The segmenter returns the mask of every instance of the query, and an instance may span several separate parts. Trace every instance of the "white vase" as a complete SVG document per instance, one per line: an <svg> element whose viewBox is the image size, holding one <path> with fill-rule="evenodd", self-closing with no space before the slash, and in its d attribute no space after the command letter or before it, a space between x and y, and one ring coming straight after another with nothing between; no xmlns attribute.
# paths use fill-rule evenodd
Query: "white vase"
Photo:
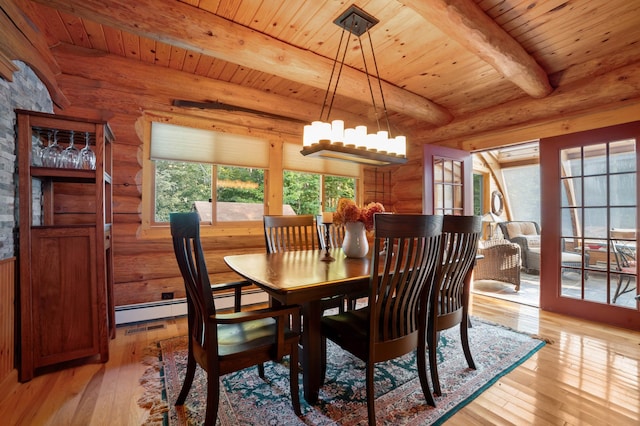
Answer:
<svg viewBox="0 0 640 426"><path fill-rule="evenodd" d="M369 245L366 234L366 230L363 222L358 221L356 222L347 222L345 225L345 234L342 246L343 251L346 256L352 258L361 258L366 256L369 250Z"/></svg>

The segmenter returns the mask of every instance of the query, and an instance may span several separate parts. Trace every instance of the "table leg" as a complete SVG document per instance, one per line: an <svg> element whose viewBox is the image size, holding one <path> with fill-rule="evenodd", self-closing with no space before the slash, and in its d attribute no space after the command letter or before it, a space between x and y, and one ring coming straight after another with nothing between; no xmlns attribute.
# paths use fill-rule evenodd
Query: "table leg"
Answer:
<svg viewBox="0 0 640 426"><path fill-rule="evenodd" d="M321 376L322 372L321 330L320 323L322 312L321 301L312 301L302 305L303 326L302 339L302 359L303 381L304 398L310 404L317 402L319 390L323 379Z"/></svg>

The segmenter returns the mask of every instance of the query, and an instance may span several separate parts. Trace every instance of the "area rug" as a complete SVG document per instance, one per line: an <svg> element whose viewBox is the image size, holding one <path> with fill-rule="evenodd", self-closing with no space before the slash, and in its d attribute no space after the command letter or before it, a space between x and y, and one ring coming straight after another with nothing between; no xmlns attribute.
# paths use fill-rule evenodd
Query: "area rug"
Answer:
<svg viewBox="0 0 640 426"><path fill-rule="evenodd" d="M409 425L441 424L503 376L525 361L543 346L545 341L473 317L469 338L477 370L468 369L462 350L458 326L442 332L437 350L442 396L436 397L436 408L426 405L417 374L415 353L387 362L375 364L376 417L378 424ZM326 381L320 390L318 402L310 406L301 396L302 416L298 418L293 411L289 394L288 361L265 364L265 380L260 379L255 367L225 376L221 380L221 393L217 425L366 425L367 421L364 363L328 341ZM185 406L177 408L173 405L180 391L186 367L187 337L183 336L162 341L157 344L158 358L149 359L153 365L141 380L147 391L139 403L152 411L147 424L178 426L203 424L206 405L206 375L199 367Z"/></svg>

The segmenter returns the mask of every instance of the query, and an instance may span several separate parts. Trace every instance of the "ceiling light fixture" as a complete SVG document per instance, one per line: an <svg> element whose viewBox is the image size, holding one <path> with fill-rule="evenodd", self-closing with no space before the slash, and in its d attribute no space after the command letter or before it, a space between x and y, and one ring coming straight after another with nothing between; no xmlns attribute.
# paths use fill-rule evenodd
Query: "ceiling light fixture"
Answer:
<svg viewBox="0 0 640 426"><path fill-rule="evenodd" d="M380 21L354 5L352 5L333 22L343 28L327 90L323 103L319 120L304 126L303 145L302 154L306 156L312 156L349 161L378 166L393 164L401 164L406 162L406 137L401 135L392 137L382 86L369 29ZM366 126L362 125L344 129L344 120L335 120L328 122L348 47L350 36L346 37L341 59L339 60L346 31L358 37L374 111L379 131L368 134ZM370 75L362 44L361 36L366 33L369 37L369 41L376 79L378 84L387 130L382 130L379 118ZM323 122L324 111L329 99L326 118ZM332 91L334 76L336 76Z"/></svg>

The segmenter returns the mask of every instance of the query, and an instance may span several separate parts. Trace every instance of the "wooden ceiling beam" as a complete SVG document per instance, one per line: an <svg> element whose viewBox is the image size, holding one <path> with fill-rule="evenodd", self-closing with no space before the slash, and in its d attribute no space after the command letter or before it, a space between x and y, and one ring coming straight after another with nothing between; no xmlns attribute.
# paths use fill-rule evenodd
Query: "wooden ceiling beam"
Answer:
<svg viewBox="0 0 640 426"><path fill-rule="evenodd" d="M34 0L39 3L124 31L240 65L325 90L333 65L333 59L322 57L310 51L298 48L205 11L180 2L161 2L150 0ZM382 82L387 108L436 125L442 125L451 121L453 117L449 111L427 99L386 82ZM345 67L342 72L338 94L360 101L370 98L369 87L365 75L356 69Z"/></svg>
<svg viewBox="0 0 640 426"><path fill-rule="evenodd" d="M29 65L47 88L53 102L60 108L68 107L69 102L58 86L56 76L60 71L52 57L41 34L35 30L33 24L13 2L8 0L0 0L0 56L3 67L2 76L9 81L12 81L12 75L5 75L13 72L12 67L9 60L19 60Z"/></svg>
<svg viewBox="0 0 640 426"><path fill-rule="evenodd" d="M441 141L448 141L454 139L511 126L522 125L540 120L550 120L581 111L594 110L603 106L634 100L640 100L640 62L594 77L589 77L573 82L555 90L554 93L543 99L524 98L478 111L468 116L457 119L449 124L429 131L420 142L427 143L435 143Z"/></svg>
<svg viewBox="0 0 640 426"><path fill-rule="evenodd" d="M495 68L499 73L519 87L526 93L535 98L542 98L548 95L553 91L546 73L538 63L527 53L525 49L492 19L472 0L398 0L414 10L448 36Z"/></svg>

